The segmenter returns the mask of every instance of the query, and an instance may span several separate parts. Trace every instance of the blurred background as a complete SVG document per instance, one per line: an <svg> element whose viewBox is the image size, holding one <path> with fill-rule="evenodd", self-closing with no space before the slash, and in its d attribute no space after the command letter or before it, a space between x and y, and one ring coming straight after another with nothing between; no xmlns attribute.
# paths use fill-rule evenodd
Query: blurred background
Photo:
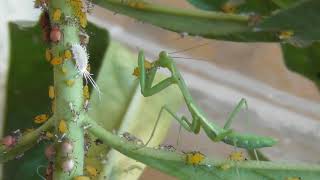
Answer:
<svg viewBox="0 0 320 180"><path fill-rule="evenodd" d="M262 151L272 158L281 161L299 161L319 163L318 154L320 147L319 143L320 137L320 94L316 86L309 80L295 73L289 71L285 66L279 45L275 43L238 43L207 40L200 37L183 37L179 34L170 32L151 25L138 22L131 18L114 13L95 6L93 13L89 17L90 21L109 30L112 39L120 42L135 52L139 49L144 49L149 59L155 59L160 51L174 52L191 47L195 47L175 55L187 58L177 58L176 61L191 91L197 102L209 116L219 124L223 125L227 116L233 109L242 97L248 101L249 109L241 111L231 126L237 130L256 133L276 137L281 141L277 146L271 149L266 148ZM7 22L12 21L37 20L40 12L33 8L33 1L1 0L0 4L0 119L3 123L3 115L8 62L9 46ZM198 137L182 130L180 140L177 149L185 151L196 150L208 155L226 158L233 149L223 144L213 143L202 133ZM179 134L179 125L174 122L164 144L176 145L177 138ZM140 179L170 179L172 178L148 168ZM192 8L186 1L182 0L171 1L167 0L157 0L158 3L186 8ZM186 109L182 107L180 114L187 114Z"/></svg>

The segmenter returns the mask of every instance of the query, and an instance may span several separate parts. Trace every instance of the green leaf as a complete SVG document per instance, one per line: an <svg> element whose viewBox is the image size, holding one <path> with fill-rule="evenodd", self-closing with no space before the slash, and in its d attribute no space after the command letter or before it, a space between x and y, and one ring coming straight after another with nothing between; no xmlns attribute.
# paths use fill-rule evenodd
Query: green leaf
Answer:
<svg viewBox="0 0 320 180"><path fill-rule="evenodd" d="M295 47L293 45L287 44L283 44L281 45L284 59L285 63L288 68L289 69L302 75L308 78L314 82L318 87L320 90L320 60L319 62L320 56L320 42L316 42L311 45L311 46L303 48Z"/></svg>
<svg viewBox="0 0 320 180"><path fill-rule="evenodd" d="M51 109L51 103L48 97L48 86L53 83L53 74L51 65L45 60L45 52L46 46L42 40L41 29L39 25L29 28L21 28L15 24L11 23L9 24L10 32L10 61L7 88L5 119L4 133L7 134L19 128L23 131L27 128L31 128L37 126L37 125L33 123L33 119L36 115L44 113L50 113ZM47 165L47 161L44 156L44 150L46 143L35 146L25 154L22 159L11 161L5 164L4 167L3 179L22 180L20 179L29 180L40 179L36 172L38 167ZM90 38L93 43L89 43L89 52L91 52L91 58L95 61L91 63L93 71L96 71L98 66L101 61L104 52L108 41L106 31L98 28L90 24L87 31L95 35ZM38 172L44 172L45 168L40 168Z"/></svg>
<svg viewBox="0 0 320 180"><path fill-rule="evenodd" d="M275 33L256 31L248 26L249 20L249 16L243 15L229 14L218 12L212 12L197 10L181 9L159 5L152 3L145 2L141 0L130 1L114 0L94 0L95 3L114 12L124 14L136 19L179 33L186 32L190 35L196 35L209 38L236 41L267 41L269 42L280 41Z"/></svg>
<svg viewBox="0 0 320 180"><path fill-rule="evenodd" d="M298 3L293 6L278 13L268 18L261 22L261 24L257 26L263 31L277 32L284 31L292 31L295 37L304 40L320 40L320 33L319 35L320 27L320 10L319 12L320 4L320 0L303 0L302 2Z"/></svg>
<svg viewBox="0 0 320 180"><path fill-rule="evenodd" d="M176 177L180 179L193 180L231 179L230 180L236 179L257 180L268 180L275 179L284 180L290 177L299 177L304 180L312 180L317 179L320 175L320 165L309 165L301 163L297 164L291 163L280 163L264 161L249 161L235 162L228 160L216 160L208 157L198 165L188 165L185 163L186 155L176 152L171 152L149 148L145 148L139 149L140 146L130 143L122 141L121 138L107 131L103 128L92 121L88 119L88 123L92 123L92 127L89 131L104 141L108 145L129 157L144 163L149 166ZM224 171L222 167L226 168Z"/></svg>
<svg viewBox="0 0 320 180"><path fill-rule="evenodd" d="M229 7L235 8L235 13L253 13L261 15L268 15L273 11L277 9L279 7L271 0L232 0L234 1L226 0L186 0L189 2L194 5L194 6L204 10L219 11L223 11L224 7L230 6Z"/></svg>
<svg viewBox="0 0 320 180"><path fill-rule="evenodd" d="M145 142L149 139L156 120L162 106L166 104L170 106L175 112L183 101L177 87L173 86L151 97L146 98L141 95L139 83L137 77L132 75L134 69L137 65L137 55L132 53L117 43L111 42L107 51L102 65L100 71L97 82L102 93L100 99L96 91L93 92L91 103L92 105L89 115L98 121L107 131L115 130L120 134L124 132L129 132L138 138ZM115 150L108 151L105 146L95 146L89 150L93 156L89 162L102 169L99 177L107 177L107 179L137 179L140 175L146 166L122 155ZM149 145L152 146L157 146L163 141L172 122L172 117L164 113L159 122L157 130ZM108 161L103 167L94 163L94 157L98 154L105 154L108 152ZM164 75L157 75L156 82L164 78ZM131 170L130 167L137 167Z"/></svg>

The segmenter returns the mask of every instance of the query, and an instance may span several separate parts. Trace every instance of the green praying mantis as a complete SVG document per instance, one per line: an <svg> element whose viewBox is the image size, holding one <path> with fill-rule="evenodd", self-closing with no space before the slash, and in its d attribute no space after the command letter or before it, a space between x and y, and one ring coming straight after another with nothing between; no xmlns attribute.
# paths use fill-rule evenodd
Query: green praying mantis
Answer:
<svg viewBox="0 0 320 180"><path fill-rule="evenodd" d="M159 58L155 61L151 63L145 60L144 52L141 50L138 56L138 74L135 74L139 77L142 95L146 97L151 96L174 84L178 86L184 98L184 100L192 118L191 123L185 116L179 117L165 105L161 108L154 128L150 137L145 146L150 142L154 133L162 112L166 111L173 116L174 119L178 121L185 130L198 134L201 128L202 127L206 134L212 141L217 142L221 141L227 144L237 147L247 149L257 149L266 147L270 147L277 143L276 139L269 137L250 134L238 133L231 129L230 128L232 122L235 116L243 106L247 106L246 100L242 99L230 114L223 128L220 127L209 120L204 113L195 102L192 97L183 78L178 70L174 61L168 54L167 52L163 51L159 53ZM166 68L171 72L171 76L161 81L157 84L153 85L154 78L159 68ZM135 70L136 73L137 68Z"/></svg>

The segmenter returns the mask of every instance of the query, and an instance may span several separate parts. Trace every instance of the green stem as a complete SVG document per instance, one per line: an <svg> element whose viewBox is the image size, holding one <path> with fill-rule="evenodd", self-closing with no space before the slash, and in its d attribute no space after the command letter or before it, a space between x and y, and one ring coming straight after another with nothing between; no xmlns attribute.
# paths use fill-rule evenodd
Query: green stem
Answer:
<svg viewBox="0 0 320 180"><path fill-rule="evenodd" d="M75 118L75 114L71 111L70 105L72 104L74 111L80 113L84 102L83 93L83 81L82 76L78 74L77 68L72 60L64 60L63 64L54 65L54 83L55 93L56 109L55 116L57 120L55 123L56 127L56 133L61 137L65 137L61 140L71 142L74 150L66 155L62 153L62 148L61 143L57 142L57 154L55 163L54 179L70 179L74 176L83 175L84 151L84 133L80 122L83 115L79 114L78 118ZM70 46L74 44L80 44L78 35L79 33L79 26L63 21L63 17L74 17L73 10L69 1L63 0L55 0L49 2L49 11L51 22L53 22L53 18L52 15L55 10L60 9L61 11L61 18L60 22L51 23L52 25L58 25L62 34L60 42L56 43L52 43L52 47L51 50L54 57L63 55L66 50L70 50ZM74 167L67 171L63 168L63 164L70 160L74 161ZM67 126L67 130L65 132L58 128L61 122L65 122ZM73 82L72 86L65 83L71 80Z"/></svg>
<svg viewBox="0 0 320 180"><path fill-rule="evenodd" d="M49 120L37 129L36 130L26 134L21 137L16 145L12 149L8 149L3 146L0 147L0 163L3 163L13 159L19 155L23 153L29 149L36 144L42 132L45 131L49 130L52 127L55 120L54 116L53 118L52 116Z"/></svg>

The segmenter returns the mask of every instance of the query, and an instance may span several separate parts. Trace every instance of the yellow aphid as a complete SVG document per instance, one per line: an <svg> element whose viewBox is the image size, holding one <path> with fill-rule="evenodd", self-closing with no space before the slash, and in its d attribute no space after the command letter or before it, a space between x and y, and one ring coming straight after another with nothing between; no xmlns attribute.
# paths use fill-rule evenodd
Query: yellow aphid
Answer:
<svg viewBox="0 0 320 180"><path fill-rule="evenodd" d="M89 99L90 97L89 89L88 85L85 85L83 88L83 95L85 99Z"/></svg>
<svg viewBox="0 0 320 180"><path fill-rule="evenodd" d="M190 152L186 153L186 164L191 165L198 165L205 159L205 155L200 152L196 151L192 152Z"/></svg>
<svg viewBox="0 0 320 180"><path fill-rule="evenodd" d="M50 61L52 57L51 50L47 48L45 53L45 57L48 62L50 62Z"/></svg>
<svg viewBox="0 0 320 180"><path fill-rule="evenodd" d="M61 71L64 73L62 74L67 74L67 68L66 68L62 66L61 69Z"/></svg>
<svg viewBox="0 0 320 180"><path fill-rule="evenodd" d="M302 180L302 178L300 177L288 177L284 180Z"/></svg>
<svg viewBox="0 0 320 180"><path fill-rule="evenodd" d="M231 164L225 163L221 165L220 164L220 169L223 170L227 170L231 168L233 166L229 165Z"/></svg>
<svg viewBox="0 0 320 180"><path fill-rule="evenodd" d="M150 62L146 60L144 62L145 70L147 70L147 71L151 69L153 67L153 63ZM133 72L132 75L136 76L137 77L141 76L140 75L140 71L139 67L136 67Z"/></svg>
<svg viewBox="0 0 320 180"><path fill-rule="evenodd" d="M136 67L133 72L132 75L136 76L137 77L141 76L140 75L140 71L139 67Z"/></svg>
<svg viewBox="0 0 320 180"><path fill-rule="evenodd" d="M34 118L34 122L38 124L44 123L44 122L48 120L49 116L46 114L41 114L39 115L38 115Z"/></svg>
<svg viewBox="0 0 320 180"><path fill-rule="evenodd" d="M90 177L86 176L77 176L72 179L74 180L90 180Z"/></svg>
<svg viewBox="0 0 320 180"><path fill-rule="evenodd" d="M58 65L62 63L62 58L60 57L55 57L51 60L51 64L54 65Z"/></svg>
<svg viewBox="0 0 320 180"><path fill-rule="evenodd" d="M236 6L233 4L229 3L225 3L221 8L223 12L228 13L235 13L236 9Z"/></svg>
<svg viewBox="0 0 320 180"><path fill-rule="evenodd" d="M64 59L71 59L72 58L72 54L70 50L65 50L64 55Z"/></svg>
<svg viewBox="0 0 320 180"><path fill-rule="evenodd" d="M55 113L56 109L56 101L54 99L51 104L51 109L52 113Z"/></svg>
<svg viewBox="0 0 320 180"><path fill-rule="evenodd" d="M236 152L232 152L229 156L229 159L235 161L242 161L246 159L243 153L244 152L238 151L234 151Z"/></svg>
<svg viewBox="0 0 320 180"><path fill-rule="evenodd" d="M99 174L98 173L97 169L92 166L88 165L85 167L85 169L88 175L95 177Z"/></svg>
<svg viewBox="0 0 320 180"><path fill-rule="evenodd" d="M60 120L59 124L58 129L61 134L65 134L68 130L67 124L66 124L65 120Z"/></svg>
<svg viewBox="0 0 320 180"><path fill-rule="evenodd" d="M55 91L54 86L49 86L49 89L48 94L50 99L54 99L55 97Z"/></svg>
<svg viewBox="0 0 320 180"><path fill-rule="evenodd" d="M34 131L36 129L32 128L27 128L27 130L26 128L24 133L29 133Z"/></svg>
<svg viewBox="0 0 320 180"><path fill-rule="evenodd" d="M87 25L87 18L85 13L81 13L78 18L79 18L79 20L81 27L85 28Z"/></svg>
<svg viewBox="0 0 320 180"><path fill-rule="evenodd" d="M62 14L60 9L55 9L53 13L52 19L54 20L52 21L59 21L61 18L61 14Z"/></svg>
<svg viewBox="0 0 320 180"><path fill-rule="evenodd" d="M153 67L153 63L150 62L146 60L144 62L145 69L149 70L150 69Z"/></svg>
<svg viewBox="0 0 320 180"><path fill-rule="evenodd" d="M279 34L279 39L283 40L291 38L294 34L294 32L292 31L281 31Z"/></svg>
<svg viewBox="0 0 320 180"><path fill-rule="evenodd" d="M69 79L71 80L66 80L67 87L68 86L70 87L74 85L75 81L74 79Z"/></svg>
<svg viewBox="0 0 320 180"><path fill-rule="evenodd" d="M50 139L52 139L54 136L51 132L47 131L46 133L46 137Z"/></svg>

